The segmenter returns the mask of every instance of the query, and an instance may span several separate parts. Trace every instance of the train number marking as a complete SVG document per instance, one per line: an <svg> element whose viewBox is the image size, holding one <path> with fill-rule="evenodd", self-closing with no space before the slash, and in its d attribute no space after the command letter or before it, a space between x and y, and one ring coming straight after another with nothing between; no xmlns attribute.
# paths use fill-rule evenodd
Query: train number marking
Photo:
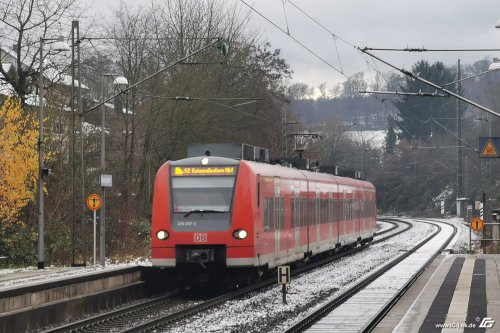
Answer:
<svg viewBox="0 0 500 333"><path fill-rule="evenodd" d="M195 221L179 221L178 220L177 225L181 227L185 227L196 226L197 224L197 222Z"/></svg>
<svg viewBox="0 0 500 333"><path fill-rule="evenodd" d="M206 243L208 240L208 234L206 233L195 233L193 234L194 238L194 242L197 243Z"/></svg>

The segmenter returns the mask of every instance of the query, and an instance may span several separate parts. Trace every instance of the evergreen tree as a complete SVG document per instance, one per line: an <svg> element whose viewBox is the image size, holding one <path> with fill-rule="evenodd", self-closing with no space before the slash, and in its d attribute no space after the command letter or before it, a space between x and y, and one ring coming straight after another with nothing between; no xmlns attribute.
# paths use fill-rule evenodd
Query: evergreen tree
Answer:
<svg viewBox="0 0 500 333"><path fill-rule="evenodd" d="M394 119L390 115L388 118L388 127L386 137L385 150L385 154L394 154L396 145L397 136L396 136Z"/></svg>
<svg viewBox="0 0 500 333"><path fill-rule="evenodd" d="M395 104L398 110L398 117L395 121L396 125L402 129L401 137L410 140L418 140L423 142L427 142L432 134L442 134L445 130L440 126L434 123L437 122L444 127L451 128L455 121L456 115L456 103L454 98L444 97L434 97L408 96L408 98L398 100ZM441 86L446 84L455 80L455 74L453 70L445 67L443 63L437 62L431 65L426 61L421 60L413 66L412 72L425 79ZM419 93L420 92L435 92L431 87L424 83L406 76L405 82L401 87L403 92ZM454 91L454 86L448 89Z"/></svg>

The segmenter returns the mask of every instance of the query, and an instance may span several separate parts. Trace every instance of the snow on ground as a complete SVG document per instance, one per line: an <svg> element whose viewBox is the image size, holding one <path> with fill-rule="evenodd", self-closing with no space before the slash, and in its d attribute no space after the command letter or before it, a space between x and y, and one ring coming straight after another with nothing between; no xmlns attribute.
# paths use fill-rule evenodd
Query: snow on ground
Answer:
<svg viewBox="0 0 500 333"><path fill-rule="evenodd" d="M164 332L187 332L278 332L296 320L298 316L304 315L316 307L348 288L359 279L405 250L410 248L435 230L434 226L416 222L411 230L387 241L371 246L365 251L343 258L328 265L293 278L288 288L287 304L282 304L281 286L276 285L264 291L253 293L241 299L233 300L207 312L191 317L168 328Z"/></svg>
<svg viewBox="0 0 500 333"><path fill-rule="evenodd" d="M170 332L202 331L207 332L275 332L282 331L283 327L290 325L300 316L307 313L351 286L357 280L396 256L402 251L410 248L435 230L433 226L423 223L416 222L411 230L387 241L370 246L367 250L336 261L328 265L293 278L287 290L287 304L282 304L281 286L277 285L268 288L264 291L253 293L242 298L225 303L217 308L190 318L164 330ZM133 262L125 263L108 264L105 268L99 267L74 268L68 267L49 267L43 270L37 270L34 266L22 269L0 269L0 290L39 282L64 278L93 273L99 271L139 265L150 266L150 261L138 259ZM458 227L457 235L449 246L457 253L464 253L468 248L469 228L464 224L462 219L453 218L441 220L452 223ZM391 224L383 222L378 222L378 232L390 228ZM19 273L22 278L16 278L14 283L11 277Z"/></svg>
<svg viewBox="0 0 500 333"><path fill-rule="evenodd" d="M149 260L137 259L133 261L125 263L112 263L108 260L105 267L98 266L76 267L62 267L50 266L40 270L36 267L32 267L9 269L0 269L0 290L10 288L14 286L21 286L43 282L68 278L90 274L107 270L112 270L132 266L151 266L151 262Z"/></svg>
<svg viewBox="0 0 500 333"><path fill-rule="evenodd" d="M390 223L383 221L377 221L377 227L376 232L378 232L379 233L391 228L393 225Z"/></svg>
<svg viewBox="0 0 500 333"><path fill-rule="evenodd" d="M469 246L469 232L470 234L469 226L464 222L463 218L458 218L454 217L452 218L445 218L439 219L433 218L428 220L437 221L441 221L451 223L457 227L457 232L455 236L451 241L447 248L453 250L453 253L461 253L463 254L468 252ZM472 240L476 239L480 239L479 235L472 232ZM474 241L472 244L472 248L474 248Z"/></svg>

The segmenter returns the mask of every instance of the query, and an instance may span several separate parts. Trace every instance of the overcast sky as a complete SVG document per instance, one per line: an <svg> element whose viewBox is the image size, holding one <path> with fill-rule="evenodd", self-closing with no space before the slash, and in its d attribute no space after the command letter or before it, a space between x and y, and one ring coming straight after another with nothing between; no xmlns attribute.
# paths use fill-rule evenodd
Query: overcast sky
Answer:
<svg viewBox="0 0 500 333"><path fill-rule="evenodd" d="M500 0L420 0L416 1L400 0L294 0L290 1L274 0L244 0L259 12L314 52L345 75L340 74L310 53L284 33L256 13L252 12L251 28L261 31L262 39L270 42L273 48L282 49L282 56L291 66L294 72L293 81L306 83L316 87L325 81L330 89L337 83L358 72L374 72L367 66L367 61L374 64L369 56L361 56L354 47L338 39L334 40L331 34L298 10L294 5L306 12L330 31L355 46L379 48L398 48L457 49L483 49L500 48L500 29L495 29L495 23L500 17ZM413 64L422 58L433 62L441 59L446 65L455 65L459 57L464 65L488 57L500 57L500 52L437 52L413 53L374 51L375 54L399 67L410 70ZM107 7L116 7L120 0L95 1L93 10L107 12ZM376 67L383 72L389 71L389 67L375 60ZM147 3L147 0L127 0L126 3L132 4L140 2ZM237 3L247 8L240 0L225 0L229 3Z"/></svg>

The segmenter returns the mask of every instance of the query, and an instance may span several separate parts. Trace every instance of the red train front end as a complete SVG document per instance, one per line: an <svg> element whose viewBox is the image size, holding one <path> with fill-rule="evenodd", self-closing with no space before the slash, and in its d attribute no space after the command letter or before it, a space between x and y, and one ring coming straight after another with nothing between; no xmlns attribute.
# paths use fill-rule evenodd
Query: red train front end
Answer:
<svg viewBox="0 0 500 333"><path fill-rule="evenodd" d="M152 266L174 267L179 276L196 278L197 281L210 280L217 278L215 274L221 275L227 267L241 267L253 265L254 257L253 246L252 201L244 198L252 192L252 188L246 184L238 185L237 178L246 177L240 173L248 172L239 168L240 162L233 159L204 156L168 162L158 170L155 186L153 205L152 238ZM235 205L236 200L244 203Z"/></svg>

